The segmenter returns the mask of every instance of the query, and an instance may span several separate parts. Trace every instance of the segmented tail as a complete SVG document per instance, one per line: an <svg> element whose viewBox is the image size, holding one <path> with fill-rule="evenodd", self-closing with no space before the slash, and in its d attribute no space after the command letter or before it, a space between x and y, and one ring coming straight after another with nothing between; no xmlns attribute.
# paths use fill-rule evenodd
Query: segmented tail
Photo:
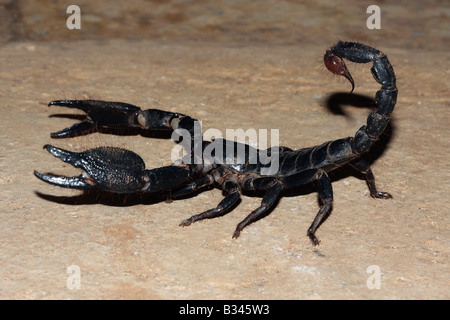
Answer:
<svg viewBox="0 0 450 320"><path fill-rule="evenodd" d="M352 83L352 92L355 84L342 58L357 63L367 63L372 61L373 65L371 69L372 74L376 81L381 84L381 88L375 95L376 108L374 112L371 112L367 120L367 124L361 127L356 133L352 141L352 151L358 155L368 150L379 137L385 129L390 120L390 116L395 106L398 92L396 85L396 79L394 71L386 55L374 48L363 44L352 42L339 42L325 52L324 61L326 66L332 73L344 76Z"/></svg>

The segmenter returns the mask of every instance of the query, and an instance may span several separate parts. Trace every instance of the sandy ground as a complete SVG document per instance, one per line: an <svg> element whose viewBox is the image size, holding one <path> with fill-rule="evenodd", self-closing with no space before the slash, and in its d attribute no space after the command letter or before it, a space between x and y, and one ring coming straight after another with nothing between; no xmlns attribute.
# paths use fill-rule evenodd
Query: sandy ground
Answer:
<svg viewBox="0 0 450 320"><path fill-rule="evenodd" d="M82 10L82 30L67 30L64 1L54 1L46 7L31 1L2 1L0 64L0 213L0 299L415 299L449 299L449 168L449 6L443 2L411 2L381 3L382 30L367 30L365 4L333 6L314 2L224 1L209 3L131 1L127 8L110 1L79 2ZM78 121L69 110L46 107L54 99L98 99L127 102L146 108L152 107L189 114L203 121L204 129L279 129L280 143L295 149L354 134L368 115L377 84L372 79L369 65L348 65L357 83L354 95L348 96L350 84L327 73L322 65L322 54L338 39L355 40L371 44L387 54L397 72L399 97L390 128L369 155L380 190L392 193L394 200L370 199L365 181L351 170L340 170L332 175L335 201L332 214L317 232L322 244L314 248L305 234L319 207L315 186L284 194L270 215L246 228L239 239L231 239L235 226L262 201L258 196L245 196L231 214L184 228L178 226L182 219L216 206L223 196L218 189L207 190L195 196L169 203L156 195L117 196L101 193L62 189L44 183L33 177L33 169L72 176L80 172L49 155L42 147L46 143L77 151L108 144L139 152L149 168L169 165L173 141L142 136L96 134L53 141L49 135ZM70 288L79 270L80 289ZM373 288L379 270L379 288Z"/></svg>

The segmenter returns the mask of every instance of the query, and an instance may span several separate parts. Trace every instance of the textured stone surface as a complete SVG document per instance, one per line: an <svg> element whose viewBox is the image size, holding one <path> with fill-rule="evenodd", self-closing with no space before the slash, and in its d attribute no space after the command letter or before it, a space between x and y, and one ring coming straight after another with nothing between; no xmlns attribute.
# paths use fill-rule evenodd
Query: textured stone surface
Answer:
<svg viewBox="0 0 450 320"><path fill-rule="evenodd" d="M327 299L331 298L358 299L449 298L449 217L448 183L449 139L448 6L443 2L401 2L381 4L382 30L367 30L365 5L319 5L315 0L301 5L288 1L216 1L212 4L192 2L129 1L126 7L108 1L78 2L82 11L82 30L66 30L66 5L59 0L42 7L33 1L2 2L7 19L1 19L0 76L0 187L0 233L0 299L95 299L99 298L198 299ZM45 106L50 100L90 98L128 102L146 108L153 107L190 114L202 120L204 128L231 129L279 129L281 144L297 149L354 134L365 121L370 109L357 102L372 100L378 87L370 74L370 65L348 65L356 83L356 108L346 94L350 84L327 73L322 65L323 52L338 39L355 40L373 45L387 54L397 72L399 96L391 127L371 156L379 190L391 192L395 199L386 201L370 199L365 182L344 169L333 175L335 198L333 213L317 232L322 244L314 249L305 234L318 209L315 186L286 194L270 215L246 228L239 239L230 239L237 223L260 204L261 198L246 196L229 215L182 228L177 225L185 218L216 206L223 196L219 189L207 190L194 197L167 203L151 195L123 197L61 189L43 183L32 175L34 169L69 175L80 172L50 155L41 147L48 143L75 151L106 145L128 148L140 154L149 168L169 164L173 141L139 136L116 136L97 133L77 138L53 140L48 135L79 120L58 115L74 112ZM67 289L68 266L77 265L81 273L81 289ZM368 266L380 266L381 289L367 288Z"/></svg>

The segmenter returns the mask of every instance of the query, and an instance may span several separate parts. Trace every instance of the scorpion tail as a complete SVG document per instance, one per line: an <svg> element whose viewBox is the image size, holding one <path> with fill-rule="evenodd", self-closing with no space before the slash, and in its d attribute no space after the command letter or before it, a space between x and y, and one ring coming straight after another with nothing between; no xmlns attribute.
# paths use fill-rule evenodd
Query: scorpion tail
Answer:
<svg viewBox="0 0 450 320"><path fill-rule="evenodd" d="M396 79L394 71L387 57L379 50L363 44L352 42L339 42L328 50L323 58L326 66L332 73L344 76L351 82L353 92L354 85L352 77L348 71L343 59L358 63L367 63L372 61L373 65L371 69L372 74L376 81L381 85L381 89L375 94L376 110L370 114L367 120L367 124L361 127L357 132L352 141L352 151L356 154L360 154L368 150L383 132L390 120L390 116L395 106L397 97Z"/></svg>

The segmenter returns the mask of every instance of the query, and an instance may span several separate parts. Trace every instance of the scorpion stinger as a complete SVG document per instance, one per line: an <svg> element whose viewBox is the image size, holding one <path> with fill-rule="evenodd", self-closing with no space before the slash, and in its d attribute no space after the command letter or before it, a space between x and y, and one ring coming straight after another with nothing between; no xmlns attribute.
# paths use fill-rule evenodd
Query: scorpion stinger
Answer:
<svg viewBox="0 0 450 320"><path fill-rule="evenodd" d="M355 87L354 81L343 60L343 59L337 56L332 53L331 49L329 49L324 56L324 63L328 70L333 73L337 75L341 75L348 79L352 86L350 93L352 93Z"/></svg>
<svg viewBox="0 0 450 320"><path fill-rule="evenodd" d="M359 63L373 63L371 70L373 77L382 86L375 94L376 109L367 117L367 123L360 128L354 136L326 142L320 145L295 150L285 147L270 148L272 153L277 155L276 159L271 157L272 164L257 158L256 164L253 155L270 150L257 150L251 146L221 139L212 142L194 138L197 120L184 114L154 109L142 110L138 107L126 103L91 100L61 100L50 102L49 106L59 106L82 109L86 114L87 119L72 126L52 134L51 138L64 138L91 132L99 128L136 128L140 130L174 130L181 129L191 135L190 156L184 157L170 166L146 170L144 162L136 153L121 148L101 147L77 153L46 145L46 149L54 156L84 171L79 177L66 177L34 172L38 178L48 183L62 187L81 189L95 188L115 193L149 192L168 189L175 197L191 194L213 184L224 191L225 196L216 207L182 221L180 226L187 226L197 221L218 217L228 213L238 204L242 191L257 190L265 192L260 205L235 227L233 238L238 238L244 228L259 219L267 215L285 189L295 188L316 181L320 208L306 234L314 245L320 244L315 233L331 212L333 201L333 191L328 172L347 164L364 174L372 198L391 199L391 194L377 190L374 176L369 164L361 158L379 138L388 124L397 99L397 93L395 73L387 57L377 49L356 42L339 42L325 52L324 62L329 71L347 78L354 88L354 81L343 60ZM217 150L228 150L227 146L233 146L231 155ZM266 169L276 163L276 169L267 174ZM206 155L211 146L219 147L216 151ZM226 159L238 159L237 163L229 163Z"/></svg>

